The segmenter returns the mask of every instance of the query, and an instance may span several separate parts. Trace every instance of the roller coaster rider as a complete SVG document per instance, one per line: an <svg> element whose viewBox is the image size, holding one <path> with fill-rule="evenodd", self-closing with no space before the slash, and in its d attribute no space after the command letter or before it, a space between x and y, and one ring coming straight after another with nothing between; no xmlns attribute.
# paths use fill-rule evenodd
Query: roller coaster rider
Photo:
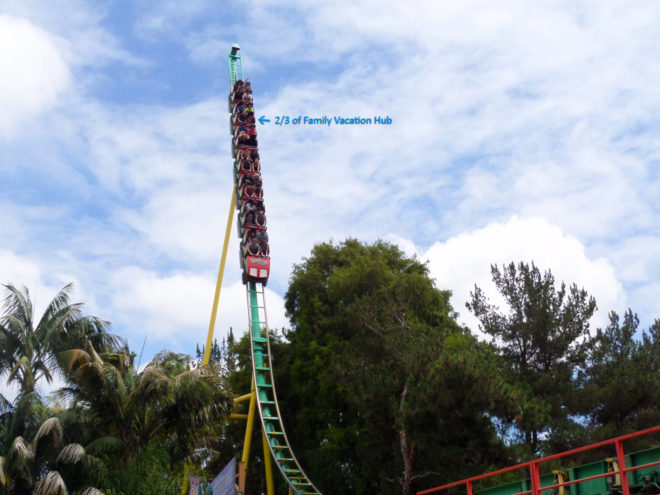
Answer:
<svg viewBox="0 0 660 495"><path fill-rule="evenodd" d="M230 96L232 107L231 128L234 139L234 155L237 159L235 167L238 207L240 211L239 224L239 233L241 237L241 251L244 280L257 280L266 284L269 270L269 251L262 183L260 162L259 158L256 123L254 114L251 84L237 79Z"/></svg>

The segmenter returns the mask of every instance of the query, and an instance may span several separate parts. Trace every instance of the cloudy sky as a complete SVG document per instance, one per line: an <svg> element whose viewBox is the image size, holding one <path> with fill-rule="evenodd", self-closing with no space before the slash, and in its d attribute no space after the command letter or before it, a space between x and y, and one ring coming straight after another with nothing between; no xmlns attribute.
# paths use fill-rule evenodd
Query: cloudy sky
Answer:
<svg viewBox="0 0 660 495"><path fill-rule="evenodd" d="M211 0L69 1L3 0L0 9L0 282L28 286L40 308L68 281L76 284L75 299L85 302L88 313L108 319L137 351L146 337L146 356L164 348L188 353L205 340L232 184L226 96L228 91L227 53L234 42L242 47L245 73L253 83L257 115L391 117L390 126L276 126L273 122L258 126L273 267L267 296L271 326L286 326L282 300L293 265L307 255L314 243L355 237L370 242L382 237L427 261L439 288L453 290L453 304L465 322L477 329L464 304L475 283L490 290L490 264L531 259L561 280L587 288L599 301L594 326L601 325L610 310L638 312L645 327L660 315L660 35L660 7L656 0L457 1L390 2L345 0L313 4L307 1L219 2ZM223 336L231 325L242 333L247 317L238 264L238 238L232 237L216 335Z"/></svg>

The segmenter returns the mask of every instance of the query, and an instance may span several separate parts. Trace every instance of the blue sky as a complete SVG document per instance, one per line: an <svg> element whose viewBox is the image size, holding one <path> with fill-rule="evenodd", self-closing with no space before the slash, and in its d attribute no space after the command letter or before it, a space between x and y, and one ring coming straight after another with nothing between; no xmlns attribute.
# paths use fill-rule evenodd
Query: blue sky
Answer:
<svg viewBox="0 0 660 495"><path fill-rule="evenodd" d="M270 0L265 2L165 1L108 2L4 0L0 10L0 281L29 286L41 308L61 286L72 280L89 313L105 318L138 351L145 336L147 357L164 348L186 353L205 340L232 183L226 97L228 90L227 53L233 43L241 44L246 75L252 80L257 115L392 117L391 126L258 127L273 268L267 296L272 326L286 326L282 300L293 263L299 262L316 242L356 237L370 242L382 237L427 260L438 287L454 291L453 304L466 324L477 328L463 304L475 282L499 301L489 281L489 264L523 260L553 271L557 279L587 287L600 303L593 327L604 324L608 310L638 311L644 327L660 316L660 145L660 65L659 8L656 1L584 1L416 2L339 1L324 3ZM242 333L247 318L237 258L238 240L233 236L216 334L222 337L230 325Z"/></svg>

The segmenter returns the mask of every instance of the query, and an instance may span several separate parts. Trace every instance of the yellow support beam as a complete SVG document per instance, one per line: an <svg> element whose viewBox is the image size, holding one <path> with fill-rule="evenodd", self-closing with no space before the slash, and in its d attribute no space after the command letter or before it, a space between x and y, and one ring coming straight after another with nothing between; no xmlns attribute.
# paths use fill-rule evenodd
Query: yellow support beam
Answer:
<svg viewBox="0 0 660 495"><path fill-rule="evenodd" d="M189 484L187 468L185 468L184 471L182 488L180 494L181 495L185 495L188 490L189 486Z"/></svg>
<svg viewBox="0 0 660 495"><path fill-rule="evenodd" d="M253 374L252 381L250 399L246 428L243 451L241 460L239 463L239 490L244 493L245 491L245 484L251 444L252 432L254 424L256 409L256 401L257 403L256 393L255 378Z"/></svg>
<svg viewBox="0 0 660 495"><path fill-rule="evenodd" d="M245 394L245 395L234 398L234 403L239 403L250 400L252 396L251 392L250 394Z"/></svg>
<svg viewBox="0 0 660 495"><path fill-rule="evenodd" d="M225 237L222 255L218 275L209 327L202 365L206 367L209 363L214 329L216 320L218 304L219 300L226 261L227 254L236 200L235 197L236 185L233 186L229 212L227 221Z"/></svg>
<svg viewBox="0 0 660 495"><path fill-rule="evenodd" d="M253 379L252 390L251 394L252 396L250 402L248 415L246 429L242 459L246 469L248 464L252 437L252 432L255 418L256 406L256 393L255 388L254 381Z"/></svg>
<svg viewBox="0 0 660 495"><path fill-rule="evenodd" d="M269 449L267 436L262 426L262 439L265 471L266 479L267 495L275 495L271 454Z"/></svg>
<svg viewBox="0 0 660 495"><path fill-rule="evenodd" d="M232 420L247 420L248 418L248 414L240 414L234 413L229 415L229 419Z"/></svg>

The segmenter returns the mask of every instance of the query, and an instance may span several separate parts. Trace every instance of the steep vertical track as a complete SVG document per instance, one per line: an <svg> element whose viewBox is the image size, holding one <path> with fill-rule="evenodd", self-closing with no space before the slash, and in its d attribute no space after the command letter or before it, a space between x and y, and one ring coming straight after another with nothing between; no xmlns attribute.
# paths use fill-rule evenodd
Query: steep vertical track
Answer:
<svg viewBox="0 0 660 495"><path fill-rule="evenodd" d="M256 392L257 404L262 427L267 439L270 452L282 475L296 494L321 494L304 472L295 456L287 438L282 421L276 395L269 339L266 309L263 286L249 281L246 287L249 320L253 374Z"/></svg>
<svg viewBox="0 0 660 495"><path fill-rule="evenodd" d="M282 422L275 389L264 293L264 285L268 279L260 274L262 265L253 276L263 280L255 281L252 275L247 273L248 260L250 257L245 254L241 244L241 261L243 261L243 280L246 285L246 290L250 335L252 366L256 403L264 436L268 449L280 472L289 485L292 492L299 495L321 495L318 490L304 472L296 458L290 445ZM233 45L229 58L230 84L230 95L228 103L228 110L233 116L236 102L234 95L236 80L243 80L243 68L239 45ZM236 160L235 167L235 184L239 185L238 164L240 159L238 149L238 137L234 133L238 126L229 125L233 136L232 154ZM241 194L237 193L236 207L240 210L244 199ZM243 235L239 222L239 236ZM256 126L256 122L252 120L253 124L246 125ZM254 114L254 109L248 110ZM251 257L258 258L259 254Z"/></svg>

